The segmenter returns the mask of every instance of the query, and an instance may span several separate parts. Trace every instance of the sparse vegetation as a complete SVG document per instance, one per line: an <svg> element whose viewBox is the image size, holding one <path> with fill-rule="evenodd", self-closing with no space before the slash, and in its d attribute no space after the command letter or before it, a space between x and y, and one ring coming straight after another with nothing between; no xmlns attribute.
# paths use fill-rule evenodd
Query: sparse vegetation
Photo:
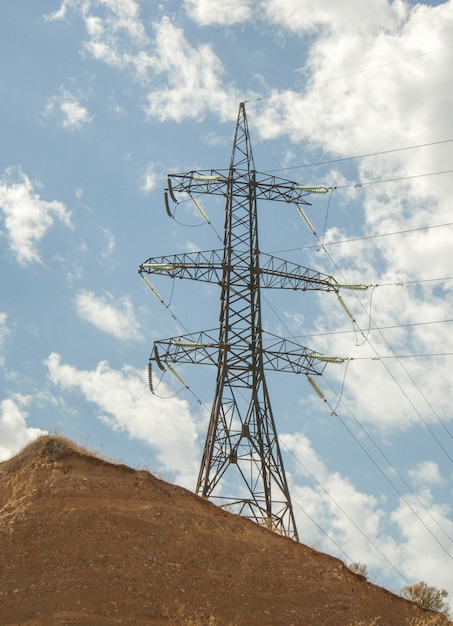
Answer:
<svg viewBox="0 0 453 626"><path fill-rule="evenodd" d="M447 626L452 623L448 621L444 615L439 614L434 616L424 617L420 617L406 618L407 626ZM362 620L356 621L347 625L348 626L383 626L380 621L380 617L376 617L369 620Z"/></svg>
<svg viewBox="0 0 453 626"><path fill-rule="evenodd" d="M426 618L412 617L414 618L407 618L407 622L408 626L446 626L451 623L444 615L438 614L440 615L433 616Z"/></svg>
<svg viewBox="0 0 453 626"><path fill-rule="evenodd" d="M356 621L347 625L348 626L380 626L380 617L375 617L370 620L362 620Z"/></svg>
<svg viewBox="0 0 453 626"><path fill-rule="evenodd" d="M449 619L449 610L447 598L449 593L443 589L439 589L433 586L429 586L425 581L419 581L421 582L404 587L401 591L401 595L405 598L416 603L420 606L426 609L440 613L446 618Z"/></svg>
<svg viewBox="0 0 453 626"><path fill-rule="evenodd" d="M348 568L353 572L366 578L368 578L369 573L368 572L368 568L366 564L353 562L355 563L353 563L349 564Z"/></svg>
<svg viewBox="0 0 453 626"><path fill-rule="evenodd" d="M213 614L212 607L208 606L205 610L201 609L192 614L189 615L184 604L177 602L175 611L171 611L167 606L162 609L162 614L170 620L169 623L172 626L241 626L243 622L242 618L236 617L233 621L229 621L226 623L220 622L217 617Z"/></svg>

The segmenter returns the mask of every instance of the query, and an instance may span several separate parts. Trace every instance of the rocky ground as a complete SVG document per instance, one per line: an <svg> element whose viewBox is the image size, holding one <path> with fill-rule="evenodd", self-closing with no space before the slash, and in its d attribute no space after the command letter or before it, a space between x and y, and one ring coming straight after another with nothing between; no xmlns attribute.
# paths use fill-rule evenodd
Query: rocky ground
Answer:
<svg viewBox="0 0 453 626"><path fill-rule="evenodd" d="M107 462L62 438L46 436L37 440L12 459L0 464L0 626L107 625L168 626L172 624L266 626L340 626L375 623L381 626L405 626L432 616L416 605L368 582L365 578L353 573L339 560L271 532L245 519L226 512L185 490L167 483L146 472Z"/></svg>

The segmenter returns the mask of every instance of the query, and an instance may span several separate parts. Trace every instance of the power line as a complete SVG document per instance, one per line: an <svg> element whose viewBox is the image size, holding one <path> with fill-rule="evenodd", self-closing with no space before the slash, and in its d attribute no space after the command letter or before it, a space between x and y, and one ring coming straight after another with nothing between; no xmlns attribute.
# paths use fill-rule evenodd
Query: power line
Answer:
<svg viewBox="0 0 453 626"><path fill-rule="evenodd" d="M446 320L441 320L422 322L418 322L395 325L384 326L372 328L370 328L370 331L381 330L387 330L398 329L417 326L440 324L453 322L453 319L444 319ZM314 337L331 335L350 334L355 334L356 330L344 330L340 331L336 331L320 332L308 334L298 335L293 335L293 338L298 339L310 337Z"/></svg>
<svg viewBox="0 0 453 626"><path fill-rule="evenodd" d="M364 181L360 183L352 183L345 185L341 185L333 187L335 189L343 189L352 187L357 188L370 185L387 183L413 179L425 177L441 175L453 173L453 169L449 169L451 170L446 170L434 172L403 176L386 179L381 179L370 181Z"/></svg>
<svg viewBox="0 0 453 626"><path fill-rule="evenodd" d="M388 233L380 233L376 235L365 235L362 237L351 237L351 239L342 239L338 241L333 241L323 242L323 246L335 246L341 243L351 243L355 241L364 241L367 239L378 239L381 237L392 237L395 235L406 235L409 233L415 233L424 230L430 230L433 228L442 228L446 226L453 226L453 222L445 222L445 224L433 224L430 226L420 226L417 228L407 228L404 230L396 230L392 232ZM307 246L307 248L302 249L314 248L318 246Z"/></svg>
<svg viewBox="0 0 453 626"><path fill-rule="evenodd" d="M440 52L453 48L453 45L445 46L444 47L433 50L420 53L412 56L371 67L360 70L321 81L317 81L313 83L313 85L324 84L330 82L347 78L379 69L402 63Z"/></svg>
<svg viewBox="0 0 453 626"><path fill-rule="evenodd" d="M397 355L397 354L385 356L369 357L352 357L346 360L352 361L365 360L378 360L380 361L392 359L397 359L420 358L436 357L445 356L453 356L453 352L446 352L444 353L436 353L414 354L407 354Z"/></svg>
<svg viewBox="0 0 453 626"><path fill-rule="evenodd" d="M453 222L432 225L397 231L372 235L367 235L334 241L328 242L322 241L322 247L333 246L342 244L374 239L416 232L438 228L453 226ZM312 245L273 251L273 254L278 254L293 251L315 249L319 249L320 243Z"/></svg>
<svg viewBox="0 0 453 626"><path fill-rule="evenodd" d="M446 554L453 560L453 557L435 536L404 496L397 488L389 477L366 449L359 439L343 419L337 413L335 409L331 411L331 415L335 416L382 475L408 507ZM452 539L445 530L433 516L429 510L412 488L385 454L369 433L356 417L344 401L342 397L338 401L342 403L355 422L373 445L378 451L389 466L391 470L395 473L406 487L416 499L420 505L439 528L451 543ZM325 403L329 406L326 400L324 399ZM328 383L332 390L332 386Z"/></svg>
<svg viewBox="0 0 453 626"><path fill-rule="evenodd" d="M307 473L311 475L313 479L319 487L339 510L343 514L368 542L382 557L394 570L403 580L406 580L404 576L390 560L386 556L367 534L361 529L341 506L331 495L321 483L317 480L294 454L293 452L289 450L299 464L304 468ZM176 322L183 326L176 316L167 304L153 291L154 294L162 305L166 308ZM181 381L184 385L186 390L190 392L200 405L206 409L206 407L189 386L184 383L181 378ZM345 552L327 532L323 531L325 535L329 538L346 557L349 558ZM301 508L299 504L296 505Z"/></svg>
<svg viewBox="0 0 453 626"><path fill-rule="evenodd" d="M358 525L337 501L333 497L300 460L286 444L283 441L282 444L285 448L293 457L296 461L319 487L327 497L349 521L354 527L379 554L394 570L403 580L406 580L405 576L398 570L396 566L392 563L375 543ZM343 553L343 550L340 548Z"/></svg>
<svg viewBox="0 0 453 626"><path fill-rule="evenodd" d="M411 511L448 556L452 558L450 554L435 536L404 496L397 488L384 471L366 449L342 418L334 410L330 413L337 416L339 420L376 467ZM363 426L352 413L348 407L346 407L353 418L393 470L403 483L409 490L419 503L420 505L432 519L448 539L452 541L451 537L447 534L445 530L438 522L403 477L389 460L382 450ZM451 435L443 423L414 380L410 377L409 373L405 370L415 386L439 421L444 427L451 438ZM446 454L450 458L447 452L426 422L413 404L411 403L414 409L429 431ZM394 358L399 360L406 357L399 357L397 354L392 357L368 357L368 360L381 360L381 358ZM388 372L399 387L402 392L403 390L396 379L386 367ZM286 328L289 333L292 334L282 319L278 316L281 322ZM341 393L339 401L344 403ZM370 341L369 343L377 355L377 353ZM349 362L356 359L348 359ZM332 258L331 260L337 268ZM408 400L408 396L405 394Z"/></svg>
<svg viewBox="0 0 453 626"><path fill-rule="evenodd" d="M415 412L433 438L449 460L453 464L453 459L448 452L438 437L428 423L424 418L402 386L384 362L388 357L381 357L367 336L365 339L376 355L376 360L382 360L385 369ZM401 359L395 352L385 336L381 331L378 331L381 337L390 351L392 352L393 356L398 362L409 379L432 412L447 433L451 436L447 428L424 393L409 372L401 360ZM374 322L369 313L370 322Z"/></svg>
<svg viewBox="0 0 453 626"><path fill-rule="evenodd" d="M453 279L453 277L447 276L449 277L444 277L432 278L422 279L406 280L401 282L391 283L384 283L376 284L375 287L390 286L402 286L410 284L420 284L430 282L441 282Z"/></svg>
<svg viewBox="0 0 453 626"><path fill-rule="evenodd" d="M453 459L425 419L417 408L412 400L395 377L384 361L383 363L384 367L408 402L433 438L450 461L453 463ZM426 396L417 383L407 370L401 359L398 358L389 342L382 332L378 331L381 337L389 349L398 361L401 367L426 403L429 408L448 434L450 434L445 425ZM307 225L317 241L319 246L327 255L339 274L346 284L348 282L338 266L328 252L311 225ZM368 334L366 335L361 331L364 338L368 343L377 357L381 356L374 347L369 338ZM371 321L375 325L370 312L365 311L370 321L370 329L371 327ZM360 306L364 309L363 305L356 293L355 296L359 302ZM357 323L350 312L348 312L354 324Z"/></svg>
<svg viewBox="0 0 453 626"><path fill-rule="evenodd" d="M377 549L378 549L373 543L370 538L366 536L363 532L364 531L361 531L356 525L356 527L367 539L371 544L372 545ZM351 522L354 523L352 519L340 508L342 507L339 507L341 511L342 511L344 515L346 515ZM392 357L388 357L388 358L399 358L401 358L397 356L399 355L394 354L394 356ZM329 495L322 485L319 486L324 490L327 495ZM156 263L155 265L157 266L158 265L162 266L162 263ZM370 181L367 183L365 184L373 184L373 181ZM375 182L391 182L389 181L374 181ZM333 502L338 506L339 506L338 503L337 503L332 499ZM398 382L396 380L392 375L392 378L396 381L394 382ZM391 561L388 561L390 565L392 565L393 568L394 566L389 562ZM415 515L419 516L415 513L417 512L413 511ZM384 557L386 556L381 553L384 558L386 558ZM415 410L416 410L414 405L412 405ZM165 304L162 301L161 299L162 304ZM375 350L376 354L378 353ZM201 182L205 182L204 180ZM385 357L382 358L387 358ZM400 574L399 571L398 573ZM394 180L393 178L392 180ZM189 256L188 254L187 256ZM371 317L370 318L371 320ZM379 356L378 357L379 359ZM170 370L170 367L169 368ZM426 423L425 424L426 426Z"/></svg>
<svg viewBox="0 0 453 626"><path fill-rule="evenodd" d="M267 173L272 173L291 170L331 164L353 160L361 159L376 156L410 150L453 142L453 138L439 141L399 148L391 149L358 155L333 159L310 163L292 166L278 169L268 170Z"/></svg>
<svg viewBox="0 0 453 626"><path fill-rule="evenodd" d="M363 69L346 74L322 80L314 81L311 83L310 87L325 84L373 71L401 63L407 62L413 60L426 56L451 49L453 45L449 45L436 49L430 51L422 52L412 56ZM302 91L305 87L305 86L292 90L284 90L274 91L268 94L264 94L260 96L246 100L244 102L257 102L265 99L269 99L277 95L285 94L291 91L298 92Z"/></svg>
<svg viewBox="0 0 453 626"><path fill-rule="evenodd" d="M395 359L399 362L403 370L426 403L429 408L448 434L451 436L447 428L424 393L405 367L402 361L398 357L386 338L381 331L378 331L387 346L393 354ZM383 363L387 371L416 413L424 424L426 428L450 461L453 463L453 459L429 425L423 417L409 396L404 390L393 374L389 369L385 363ZM345 282L348 282L343 275L340 269L326 249L311 225L310 224L309 229L317 240L319 248L325 252L334 266ZM362 331L363 336L375 353L376 357L380 356L370 341L368 334L365 336ZM370 320L370 330L372 321L371 313L366 312ZM359 301L361 307L364 308L362 302L355 296ZM356 323L351 313L352 323ZM404 283L396 283L401 286ZM414 283L419 281L413 281Z"/></svg>
<svg viewBox="0 0 453 626"><path fill-rule="evenodd" d="M338 509L343 516L347 518L356 529L402 579L406 581L405 577L398 569L386 556L371 538L365 533L327 490L306 467L298 458L283 442L283 445L325 494ZM404 496L393 483L384 471L370 455L342 419L339 418L341 423L345 426L370 459L390 484L398 495L406 504L415 516L425 527L428 532L444 551L446 550L423 521ZM407 483L401 476L396 468L390 462L380 448L363 427L360 423L359 425L375 446L394 471L407 486L418 501L419 499ZM308 513L300 506L298 502L295 502L296 506L302 510L345 557L351 560L346 553L332 537L318 525ZM183 325L169 307L162 299L158 298L163 305L169 312L174 320L182 326ZM190 387L185 386L186 390L190 392L200 405L206 410L208 409ZM444 528L439 528L445 533Z"/></svg>

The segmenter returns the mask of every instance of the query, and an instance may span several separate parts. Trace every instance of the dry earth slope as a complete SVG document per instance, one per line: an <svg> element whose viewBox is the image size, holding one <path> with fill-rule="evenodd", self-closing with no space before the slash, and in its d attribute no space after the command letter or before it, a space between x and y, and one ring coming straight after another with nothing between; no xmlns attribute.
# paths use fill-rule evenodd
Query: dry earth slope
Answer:
<svg viewBox="0 0 453 626"><path fill-rule="evenodd" d="M240 624L247 626L345 625L370 622L376 616L381 626L403 626L431 616L416 605L368 582L348 569L341 561L271 532L247 520L222 510L182 488L167 483L146 472L107 462L63 438L46 436L35 441L10 460L0 464L0 626L105 625L115 624L161 626L175 623L170 616L183 603L186 616L197 616L196 624Z"/></svg>

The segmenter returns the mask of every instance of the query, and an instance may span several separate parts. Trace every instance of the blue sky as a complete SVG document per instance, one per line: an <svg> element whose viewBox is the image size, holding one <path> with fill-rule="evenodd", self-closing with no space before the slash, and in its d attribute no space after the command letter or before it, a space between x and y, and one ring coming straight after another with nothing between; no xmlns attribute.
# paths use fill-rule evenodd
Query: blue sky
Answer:
<svg viewBox="0 0 453 626"><path fill-rule="evenodd" d="M330 193L314 197L307 213L315 235L294 208L270 203L259 207L261 250L334 276L339 282L368 284L368 291L343 293L354 323L333 293L266 293L263 303L264 328L321 352L345 357L343 365L329 364L318 382L326 400L319 399L304 377L276 373L267 377L301 540L348 562L366 563L372 580L395 591L421 579L453 593L451 578L453 551L453 417L451 412L453 291L451 198L453 174L452 84L453 8L452 2L261 0L198 0L151 2L128 0L50 0L46 3L6 1L2 3L0 73L1 120L0 179L0 459L5 459L42 432L59 433L123 463L147 468L185 487L194 489L214 386L214 371L190 366L178 369L190 392L166 373L155 397L148 392L145 368L154 340L216 327L220 294L215 286L153 277L152 283L166 305L159 303L140 280L136 269L147 257L219 248L224 208L217 198L202 199L211 227L190 203L179 204L173 220L166 215L162 198L168 172L228 167L238 105L245 99L256 167L305 184L326 185Z"/></svg>

